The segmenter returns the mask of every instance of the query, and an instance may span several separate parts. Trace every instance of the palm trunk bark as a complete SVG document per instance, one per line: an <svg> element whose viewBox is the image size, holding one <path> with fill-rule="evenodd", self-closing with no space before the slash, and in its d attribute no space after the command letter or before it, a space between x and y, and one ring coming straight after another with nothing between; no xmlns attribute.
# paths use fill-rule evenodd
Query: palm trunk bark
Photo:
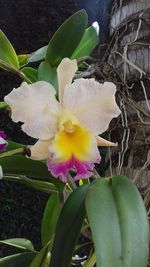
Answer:
<svg viewBox="0 0 150 267"><path fill-rule="evenodd" d="M110 23L110 45L105 56L107 62L113 69L117 75L118 89L118 98L122 111L121 119L117 128L114 124L110 130L112 135L115 139L117 135L119 145L118 150L118 158L116 152L111 150L110 153L111 157L108 158L109 168L109 173L119 173L127 175L136 181L141 187L147 187L150 183L150 171L149 167L150 163L150 91L150 13L150 0L115 0L112 7L112 11Z"/></svg>

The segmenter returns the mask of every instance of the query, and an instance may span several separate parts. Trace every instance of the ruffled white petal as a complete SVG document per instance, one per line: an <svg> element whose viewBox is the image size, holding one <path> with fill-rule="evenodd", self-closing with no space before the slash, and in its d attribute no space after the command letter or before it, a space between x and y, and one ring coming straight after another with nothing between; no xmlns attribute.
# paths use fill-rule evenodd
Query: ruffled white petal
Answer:
<svg viewBox="0 0 150 267"><path fill-rule="evenodd" d="M64 92L63 101L65 108L71 112L79 119L80 123L86 126L96 135L98 135L106 131L112 118L116 117L120 114L120 110L116 103L115 99L116 87L113 83L109 82L105 82L103 85L99 83L93 79L77 79L71 86L66 86Z"/></svg>
<svg viewBox="0 0 150 267"><path fill-rule="evenodd" d="M43 141L39 140L40 141L37 141L34 145L30 147L31 154L30 158L34 160L44 160L50 157L50 153L48 148L51 142L51 140L47 140Z"/></svg>
<svg viewBox="0 0 150 267"><path fill-rule="evenodd" d="M57 117L59 112L60 106L55 97L55 90L52 85L46 82L41 81L30 85L24 82L20 87L21 88L14 89L4 98L5 102L11 107L12 113L12 120L16 122L22 122L24 123L22 127L23 131L29 135L35 138L40 139L48 139L54 135L56 131L57 123Z"/></svg>
<svg viewBox="0 0 150 267"><path fill-rule="evenodd" d="M77 70L78 69L76 60L71 60L68 58L64 58L59 65L57 69L58 78L59 90L59 100L62 104L63 95L65 86L68 85L70 85L72 81L74 75Z"/></svg>

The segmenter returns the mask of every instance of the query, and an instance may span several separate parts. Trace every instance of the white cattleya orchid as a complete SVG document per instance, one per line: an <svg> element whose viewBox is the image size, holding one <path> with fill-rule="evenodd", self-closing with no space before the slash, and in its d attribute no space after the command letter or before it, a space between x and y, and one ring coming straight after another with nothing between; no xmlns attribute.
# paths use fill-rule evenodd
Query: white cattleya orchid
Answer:
<svg viewBox="0 0 150 267"><path fill-rule="evenodd" d="M12 92L5 97L5 101L12 108L12 119L16 122L23 121L22 130L30 136L39 139L35 145L31 146L31 159L40 160L47 159L47 165L49 170L55 177L59 177L63 182L67 182L67 172L73 168L76 172L75 180L91 177L94 163L100 163L100 156L97 146L112 146L117 145L97 136L107 130L109 124L113 117L116 117L121 113L115 101L116 86L112 82L107 82L101 84L93 79L77 79L72 83L73 76L77 70L77 61L64 58L59 65L57 70L59 89L59 102L56 98L56 92L52 85L44 81L40 81L30 85L24 82L18 89L13 89Z"/></svg>

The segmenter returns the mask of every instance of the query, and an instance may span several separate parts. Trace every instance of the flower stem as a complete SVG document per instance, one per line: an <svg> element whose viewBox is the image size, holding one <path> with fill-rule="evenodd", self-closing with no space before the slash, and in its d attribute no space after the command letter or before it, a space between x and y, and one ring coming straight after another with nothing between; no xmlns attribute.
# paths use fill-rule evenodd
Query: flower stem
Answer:
<svg viewBox="0 0 150 267"><path fill-rule="evenodd" d="M13 155L18 154L23 154L24 152L24 147L20 148L19 148L5 152L0 154L0 158Z"/></svg>
<svg viewBox="0 0 150 267"><path fill-rule="evenodd" d="M25 81L30 84L33 83L31 81L21 70L17 69L13 66L2 60L0 60L0 63L2 67L6 70L16 74Z"/></svg>
<svg viewBox="0 0 150 267"><path fill-rule="evenodd" d="M68 183L72 189L73 190L74 190L78 187L77 186L72 177L68 172Z"/></svg>
<svg viewBox="0 0 150 267"><path fill-rule="evenodd" d="M25 81L30 84L32 83L30 79L22 72L18 70L15 70L14 73L15 73L21 78Z"/></svg>

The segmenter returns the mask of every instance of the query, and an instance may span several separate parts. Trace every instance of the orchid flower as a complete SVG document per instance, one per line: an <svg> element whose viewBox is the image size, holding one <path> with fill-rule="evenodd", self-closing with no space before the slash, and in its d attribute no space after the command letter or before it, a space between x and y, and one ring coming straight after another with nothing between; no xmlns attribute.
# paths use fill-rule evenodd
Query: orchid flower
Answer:
<svg viewBox="0 0 150 267"><path fill-rule="evenodd" d="M47 159L47 163L48 169L54 177L59 177L63 182L67 182L67 177L68 171L73 169L76 173L75 180L91 177L95 162L99 163L101 158L97 146L112 146L117 145L97 136L107 130L109 124L112 118L116 117L121 113L115 101L116 86L112 82L107 82L101 84L93 79L76 79L72 84L72 80L77 69L77 61L64 58L59 65L57 70L59 89L58 96L59 102L56 98L56 91L51 84L44 81L39 81L30 85L23 82L19 89L13 89L4 99L11 108L12 112L12 120L16 122L23 121L22 129L25 133L39 140L31 148L31 159L38 160L43 160Z"/></svg>
<svg viewBox="0 0 150 267"><path fill-rule="evenodd" d="M7 141L5 140L6 136L4 132L5 131L0 131L0 151L5 149L7 145Z"/></svg>

